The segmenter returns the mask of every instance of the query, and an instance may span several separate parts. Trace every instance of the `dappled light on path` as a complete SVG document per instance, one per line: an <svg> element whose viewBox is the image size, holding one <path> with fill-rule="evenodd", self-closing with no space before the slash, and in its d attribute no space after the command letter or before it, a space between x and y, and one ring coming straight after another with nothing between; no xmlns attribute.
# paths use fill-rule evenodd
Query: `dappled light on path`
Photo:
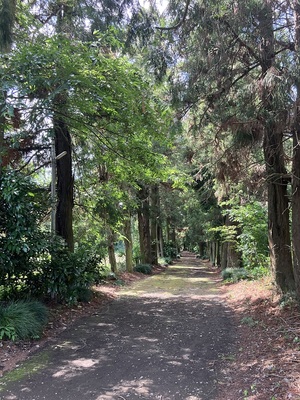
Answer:
<svg viewBox="0 0 300 400"><path fill-rule="evenodd" d="M185 297L193 299L207 297L211 297L215 298L220 296L219 288L221 281L215 277L215 272L207 269L207 263L203 264L198 261L199 267L192 266L187 268L186 264L179 263L171 266L164 272L158 275L155 275L147 279L147 281L139 281L129 288L126 289L121 292L122 297L125 295L139 297L169 298L175 296Z"/></svg>
<svg viewBox="0 0 300 400"><path fill-rule="evenodd" d="M164 273L136 282L131 286L120 291L118 299L111 301L104 310L91 317L84 317L70 329L64 332L60 340L45 349L50 360L43 370L21 378L17 385L7 384L1 394L3 400L13 399L26 400L52 399L75 400L89 399L96 400L138 399L169 400L213 400L216 395L221 372L217 365L231 351L234 340L233 329L228 310L223 304L218 290L219 282L209 265L198 260L187 258L168 268Z"/></svg>

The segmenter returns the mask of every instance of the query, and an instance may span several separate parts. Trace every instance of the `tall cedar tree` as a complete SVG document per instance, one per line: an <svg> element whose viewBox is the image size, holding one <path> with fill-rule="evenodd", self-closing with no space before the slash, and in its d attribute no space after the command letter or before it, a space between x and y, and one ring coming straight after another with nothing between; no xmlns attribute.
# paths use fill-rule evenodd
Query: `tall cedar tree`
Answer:
<svg viewBox="0 0 300 400"><path fill-rule="evenodd" d="M15 23L16 9L16 0L1 0L0 3L0 51L3 53L7 53L10 49L12 44L14 21ZM0 103L1 112L0 119L0 175L1 173L3 161L2 160L5 153L4 139L5 127L6 119L3 110L5 110L6 92L2 91L0 95L1 96Z"/></svg>
<svg viewBox="0 0 300 400"><path fill-rule="evenodd" d="M56 162L57 168L57 198L56 213L55 217L56 221L55 225L56 233L64 239L70 251L74 251L73 220L73 193L74 187L72 165L72 141L69 127L65 117L68 101L68 95L66 90L57 94L54 99L53 104L54 109L53 120L55 143L55 154L59 155L65 151L65 155ZM60 35L68 34L70 21L72 16L72 7L62 2L58 4L56 31Z"/></svg>
<svg viewBox="0 0 300 400"><path fill-rule="evenodd" d="M300 222L299 218L300 212L300 142L300 83L299 72L296 78L296 104L295 123L293 129L293 158L292 181L292 228L293 250L295 283L297 296L300 300ZM300 4L298 0L294 0L294 7L295 31L296 70L299 71L300 61Z"/></svg>
<svg viewBox="0 0 300 400"><path fill-rule="evenodd" d="M179 115L184 116L188 113L194 115L198 131L202 130L205 125L215 127L216 136L223 128L227 135L232 128L232 135L238 126L242 127L244 137L250 132L251 140L263 138L263 145L268 191L269 239L272 270L278 287L285 292L294 289L294 282L289 224L288 183L283 144L283 136L288 128L287 117L290 105L287 100L291 86L282 87L289 80L282 76L286 70L281 68L281 63L293 69L293 64L286 61L293 50L293 45L285 41L284 26L280 19L286 9L271 0L262 0L251 2L244 0L225 2L214 1L206 3L199 0L187 1L184 6L181 2L170 2L171 17L176 17L179 22L168 28L159 28L160 32L166 31L168 38L172 34L171 46L175 51L175 58L179 63L173 75L173 96L175 104L179 107ZM287 57L284 61L283 54Z"/></svg>

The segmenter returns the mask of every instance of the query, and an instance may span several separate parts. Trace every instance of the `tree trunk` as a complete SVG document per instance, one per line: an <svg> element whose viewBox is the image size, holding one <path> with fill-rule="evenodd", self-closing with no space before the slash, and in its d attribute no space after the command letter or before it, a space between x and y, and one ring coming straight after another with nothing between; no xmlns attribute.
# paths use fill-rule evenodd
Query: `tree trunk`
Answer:
<svg viewBox="0 0 300 400"><path fill-rule="evenodd" d="M116 260L114 247L115 237L114 233L109 227L108 230L108 251L109 261L111 268L111 270L113 273L117 273L117 265Z"/></svg>
<svg viewBox="0 0 300 400"><path fill-rule="evenodd" d="M61 94L56 96L55 103L55 108L53 121L54 125L55 145L55 150L56 156L66 153L62 158L58 159L56 163L57 167L57 195L56 218L56 233L64 239L70 251L74 251L73 220L73 187L74 185L72 171L72 149L71 136L66 122L61 112L67 105L66 95Z"/></svg>
<svg viewBox="0 0 300 400"><path fill-rule="evenodd" d="M240 252L238 252L236 248L236 244L234 243L229 242L228 244L227 251L227 268L241 268L242 264L241 260L241 256Z"/></svg>
<svg viewBox="0 0 300 400"><path fill-rule="evenodd" d="M16 13L16 0L2 0L2 3L0 7L0 18L1 22L0 27L0 50L2 54L7 53L11 50L13 39L13 28L15 23ZM2 173L3 163L3 159L6 153L4 139L5 125L6 119L4 115L0 115L0 177ZM4 111L5 107L7 91L2 91L1 95L0 108Z"/></svg>
<svg viewBox="0 0 300 400"><path fill-rule="evenodd" d="M210 242L210 260L213 266L214 264L215 266L216 258L216 242Z"/></svg>
<svg viewBox="0 0 300 400"><path fill-rule="evenodd" d="M125 247L126 265L126 271L130 273L134 272L133 271L133 250L132 241L131 222L131 218L129 215L129 217L125 219L124 226L124 238L125 236L124 243Z"/></svg>
<svg viewBox="0 0 300 400"><path fill-rule="evenodd" d="M170 236L171 236L170 233L171 227L170 229L171 225L171 219L172 218L168 217L166 219L166 243L169 243L171 239Z"/></svg>
<svg viewBox="0 0 300 400"><path fill-rule="evenodd" d="M239 251L237 247L238 238L238 233L235 233L234 237L230 238L230 240L223 243L222 249L223 249L222 253L222 257L221 264L222 269L229 268L240 268L242 265L242 255L240 251ZM234 226L235 226L235 230L238 231L238 227L237 227L235 222L230 220L228 213L225 218L225 226L229 227Z"/></svg>
<svg viewBox="0 0 300 400"><path fill-rule="evenodd" d="M300 218L299 220L300 212L300 79L298 76L296 82L297 96L296 103L295 124L293 132L293 156L292 179L292 235L294 266L294 274L296 293L298 299L300 300ZM296 63L299 69L300 61L300 5L298 0L294 0L295 34Z"/></svg>
<svg viewBox="0 0 300 400"><path fill-rule="evenodd" d="M150 210L150 221L151 243L151 264L156 265L158 264L158 238L157 234L158 230L159 205L159 192L158 185L154 185L151 187L150 194L151 205Z"/></svg>
<svg viewBox="0 0 300 400"><path fill-rule="evenodd" d="M64 239L70 251L74 251L73 220L73 193L74 181L72 171L72 141L68 125L65 117L67 110L67 101L68 95L65 90L55 96L54 101L54 114L53 119L55 143L55 149L56 157L65 152L65 154L62 158L58 159L56 164L57 168L57 199L55 223L56 233ZM66 4L58 2L57 5L59 8L57 15L56 33L60 34L68 34L69 26L72 15L72 8Z"/></svg>
<svg viewBox="0 0 300 400"><path fill-rule="evenodd" d="M259 15L259 29L261 36L260 54L262 71L262 93L261 95L264 115L262 115L264 126L264 152L266 167L268 186L268 214L269 242L271 266L275 281L280 290L284 292L294 289L294 283L291 253L291 244L289 226L289 213L287 191L287 182L283 178L286 173L284 162L284 154L282 141L283 137L283 130L282 121L285 121L285 115L273 111L277 108L274 103L272 91L274 89L263 82L267 74L274 63L275 54L274 45L273 18L272 0L265 0L264 4Z"/></svg>
<svg viewBox="0 0 300 400"><path fill-rule="evenodd" d="M170 232L170 240L173 245L174 248L176 248L177 253L178 251L176 237L176 231L175 227L171 221Z"/></svg>
<svg viewBox="0 0 300 400"><path fill-rule="evenodd" d="M219 267L221 266L221 248L220 243L221 242L217 241L217 253L216 266Z"/></svg>
<svg viewBox="0 0 300 400"><path fill-rule="evenodd" d="M0 116L0 178L2 174L3 163L3 159L5 155L4 137L5 118L4 116ZM2 107L2 104L1 105Z"/></svg>
<svg viewBox="0 0 300 400"><path fill-rule="evenodd" d="M163 258L164 256L164 244L163 231L161 226L159 223L158 228L158 235L159 251L159 256Z"/></svg>
<svg viewBox="0 0 300 400"><path fill-rule="evenodd" d="M138 212L138 223L139 229L140 247L142 263L146 263L151 264L151 248L150 225L150 220L149 197L149 190L146 186L142 186L138 194L140 205Z"/></svg>
<svg viewBox="0 0 300 400"><path fill-rule="evenodd" d="M11 48L13 41L13 28L15 23L16 15L16 0L2 0L0 8L0 18L1 22L0 27L0 51L4 53L9 52Z"/></svg>
<svg viewBox="0 0 300 400"><path fill-rule="evenodd" d="M223 270L227 268L228 254L228 244L227 242L223 242L221 245L221 269Z"/></svg>
<svg viewBox="0 0 300 400"><path fill-rule="evenodd" d="M205 254L205 242L201 241L200 241L198 246L199 248L199 254L202 258Z"/></svg>
<svg viewBox="0 0 300 400"><path fill-rule="evenodd" d="M214 266L216 266L220 265L219 243L217 241L213 241L212 243L211 241L211 261Z"/></svg>

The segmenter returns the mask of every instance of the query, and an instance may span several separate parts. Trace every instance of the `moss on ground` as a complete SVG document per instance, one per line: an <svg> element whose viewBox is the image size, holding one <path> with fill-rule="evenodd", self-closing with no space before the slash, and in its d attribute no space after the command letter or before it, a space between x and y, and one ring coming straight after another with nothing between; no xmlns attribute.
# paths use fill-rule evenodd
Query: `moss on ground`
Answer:
<svg viewBox="0 0 300 400"><path fill-rule="evenodd" d="M16 382L33 375L38 372L45 367L48 363L49 359L49 355L47 351L44 351L23 362L21 366L18 367L13 370L6 373L0 380L0 392L6 388L9 383Z"/></svg>

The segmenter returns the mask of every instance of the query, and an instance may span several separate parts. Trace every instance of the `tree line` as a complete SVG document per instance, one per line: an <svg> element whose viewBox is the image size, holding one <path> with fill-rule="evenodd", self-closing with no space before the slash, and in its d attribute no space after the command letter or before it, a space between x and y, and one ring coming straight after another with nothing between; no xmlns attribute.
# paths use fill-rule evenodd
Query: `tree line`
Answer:
<svg viewBox="0 0 300 400"><path fill-rule="evenodd" d="M126 21L133 18L135 12L143 12L142 7L129 3L121 7L117 2L83 2L74 0L51 2L1 2L0 28L2 44L1 83L1 200L1 284L7 297L22 295L47 296L53 299L75 301L82 287L89 287L101 274L103 260L108 258L112 273L117 272L116 243L123 239L126 270L132 272L134 263L157 264L158 254L163 255L162 218L159 214L159 182L171 180L177 174L165 155L171 143L170 125L173 117L168 103L159 96L160 88L141 66L136 57L130 57L123 42L126 35ZM165 242L171 241L173 227L169 220L165 235ZM139 238L139 249L133 249L133 223Z"/></svg>
<svg viewBox="0 0 300 400"><path fill-rule="evenodd" d="M236 243L220 249L220 263L224 266L232 260L233 265L239 266L243 260L238 251L244 238L243 225L239 223L234 210L257 201L262 205L266 205L268 220L268 242L270 258L270 267L277 286L282 292L295 291L299 297L299 185L299 7L298 1L279 2L271 0L256 0L252 1L189 1L182 3L170 1L167 24L161 26L159 34L164 36L165 58L172 57L176 65L169 77L171 82L172 100L190 136L190 142L194 145L200 143L197 149L191 148L189 159L198 169L198 177L202 174L203 168L209 169L215 180L215 192L224 219L219 229L213 229L214 234L223 232L231 233L231 241Z"/></svg>
<svg viewBox="0 0 300 400"><path fill-rule="evenodd" d="M52 296L76 298L80 287L87 287L98 278L101 260L108 259L112 272L117 272L116 245L122 240L126 268L130 273L136 263L156 265L161 257L175 256L182 248L195 251L223 269L243 267L251 277L270 270L281 293L294 292L300 297L299 182L299 70L300 10L297 0L283 3L271 0L231 1L171 0L162 14L153 2L148 7L137 2L61 0L51 1L2 1L0 12L1 65L0 173L1 195L1 284L9 288L8 292L37 289Z"/></svg>

